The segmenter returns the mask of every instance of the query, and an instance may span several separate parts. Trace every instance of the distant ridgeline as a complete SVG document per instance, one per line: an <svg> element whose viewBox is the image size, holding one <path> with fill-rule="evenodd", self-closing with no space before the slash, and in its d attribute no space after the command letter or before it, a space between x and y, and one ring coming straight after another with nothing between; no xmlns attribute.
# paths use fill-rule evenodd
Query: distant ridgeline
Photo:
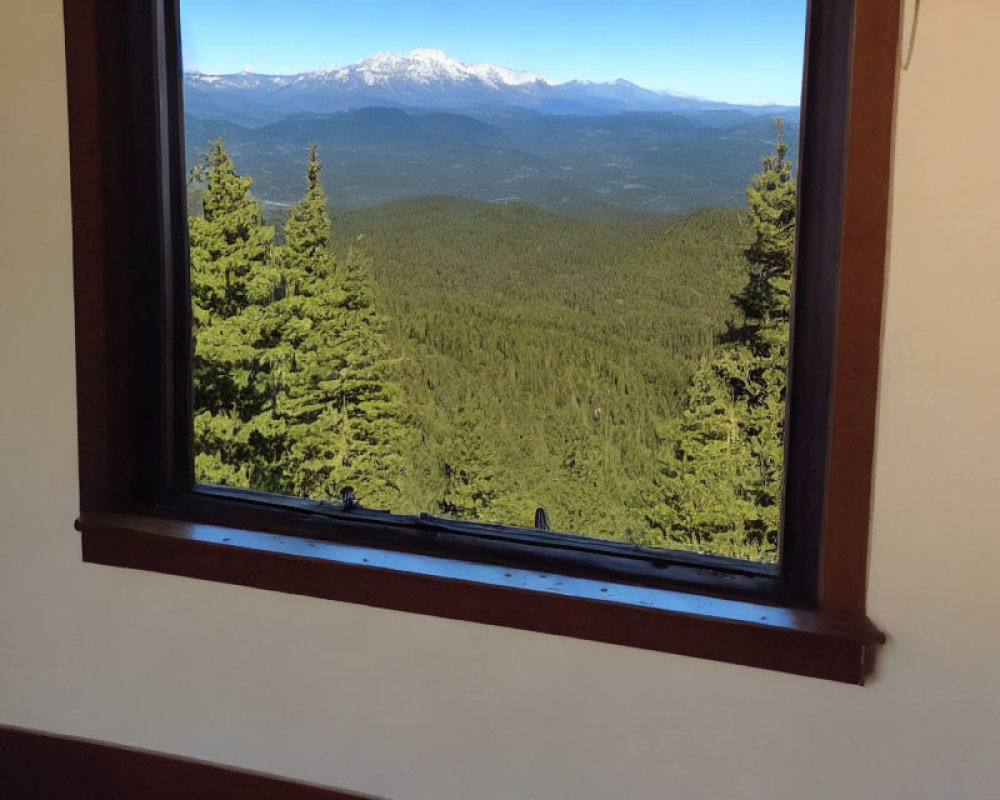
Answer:
<svg viewBox="0 0 1000 800"><path fill-rule="evenodd" d="M745 205L745 177L757 169L773 138L774 116L732 112L706 112L694 118L671 112L638 112L599 116L555 116L515 110L493 110L477 114L386 108L365 108L328 115L290 118L253 129L231 121L188 118L186 128L188 164L197 164L209 141L222 136L237 168L255 176L255 193L267 210L281 212L296 200L301 182L301 164L311 142L318 144L328 166L323 179L334 208L359 208L430 195L449 195L490 202L518 200L560 213L593 217L687 212L706 205ZM797 141L797 119L788 124L791 141Z"/></svg>
<svg viewBox="0 0 1000 800"><path fill-rule="evenodd" d="M539 76L492 65L460 63L435 50L417 50L406 56L383 52L351 65L286 76L186 74L185 81L187 164L196 165L209 142L223 137L237 169L255 177L255 195L268 211L285 209L299 198L301 165L310 143L318 144L327 164L325 187L334 208L359 208L431 195L449 195L490 202L516 200L565 214L593 216L678 213L709 205L744 205L745 181L768 151L776 117L783 116L794 161L798 127L797 107L736 105L648 90L626 81L550 83Z"/></svg>
<svg viewBox="0 0 1000 800"><path fill-rule="evenodd" d="M349 484L364 504L401 513L424 511L531 528L536 507L545 507L555 529L661 547L679 547L767 560L775 557L780 480L788 299L795 202L788 147L781 142L750 185L750 211L707 207L683 217L575 218L516 201L492 203L451 196L428 196L341 213L332 229L314 147L304 194L286 210L281 245L255 197L233 163L257 164L259 183L272 186L283 162L265 142L274 131L240 129L212 147L195 174L195 215L191 220L193 301L195 313L196 469L199 480L312 497L332 497ZM346 116L281 123L307 141ZM487 123L445 115L416 115L414 124L472 125L472 134ZM336 176L339 150L332 146L323 155ZM760 140L745 144L759 160Z"/></svg>

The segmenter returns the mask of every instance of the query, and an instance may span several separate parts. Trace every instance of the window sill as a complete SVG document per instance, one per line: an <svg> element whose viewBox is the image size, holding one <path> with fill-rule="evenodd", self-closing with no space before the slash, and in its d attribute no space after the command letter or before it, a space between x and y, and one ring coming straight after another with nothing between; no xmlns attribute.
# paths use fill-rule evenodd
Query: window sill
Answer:
<svg viewBox="0 0 1000 800"><path fill-rule="evenodd" d="M725 662L860 685L873 667L875 645L886 640L868 619L655 588L651 588L306 538L144 516L96 513L79 518L84 561L246 586L434 616L528 630Z"/></svg>

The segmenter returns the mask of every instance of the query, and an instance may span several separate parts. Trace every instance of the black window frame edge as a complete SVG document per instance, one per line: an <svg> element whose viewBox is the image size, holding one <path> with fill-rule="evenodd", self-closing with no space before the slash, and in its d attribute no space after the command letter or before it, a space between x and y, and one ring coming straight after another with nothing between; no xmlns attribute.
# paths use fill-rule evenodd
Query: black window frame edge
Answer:
<svg viewBox="0 0 1000 800"><path fill-rule="evenodd" d="M186 270L172 268L187 252L177 0L65 0L72 173L80 435L81 529L85 560L155 570L588 638L860 683L873 665L873 645L885 639L865 615L864 592L869 516L842 530L830 531L830 502L869 503L879 342L868 342L869 370L850 390L835 379L854 366L835 347L852 291L843 215L852 209L851 164L860 145L888 183L899 24L897 0L811 0L802 122L799 260L814 267L796 271L795 314L817 324L793 325L784 522L798 534L782 538L781 569L673 551L651 551L569 535L358 512L301 500L193 485L190 433L190 311ZM328 555L306 559L330 567L331 573L360 572L366 592L347 592L274 583L260 565L227 572L218 566L219 552L248 547L253 559L268 559L251 541L274 534L312 538ZM668 612L617 602L618 612L647 629L626 634L584 624L541 625L545 607L571 602L574 618L605 615L610 601L552 593L549 573L605 583L605 587L655 587L677 602ZM420 603L379 600L379 585L401 577L384 556L423 555L451 560L449 578L410 576L423 591L448 585L451 600ZM876 267L879 330L888 190L873 197L883 205L852 258ZM831 434L868 464L868 477L845 482L829 458ZM510 568L519 586L483 586L463 577L463 568L485 563ZM327 543L378 550L380 569L340 564ZM761 644L720 652L710 637L735 640L734 629L762 642L775 635L784 645L764 659ZM470 599L482 592L518 598L498 622ZM861 424L837 427L838 409L850 406L853 391L861 390ZM865 112L877 142L853 142L852 119ZM808 657L824 637L836 642L847 658ZM665 633L682 618L692 628L680 642ZM197 531L226 529L240 535L201 540ZM748 603L762 611L753 624L739 616ZM697 610L710 599L723 610L707 617ZM853 562L835 555L843 541L855 557ZM188 553L186 564L171 555L178 547ZM859 68L868 69L868 83L857 80ZM853 190L871 200L868 186ZM221 561L238 562L232 551ZM213 564L199 570L198 558Z"/></svg>

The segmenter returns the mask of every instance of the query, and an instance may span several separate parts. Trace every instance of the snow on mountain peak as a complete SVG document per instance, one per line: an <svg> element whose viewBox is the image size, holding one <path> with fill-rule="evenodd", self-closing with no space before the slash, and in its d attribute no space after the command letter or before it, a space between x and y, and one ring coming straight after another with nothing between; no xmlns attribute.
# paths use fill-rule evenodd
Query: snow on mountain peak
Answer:
<svg viewBox="0 0 1000 800"><path fill-rule="evenodd" d="M398 69L405 63L405 59L397 53L389 50L377 52L364 58L355 64L343 66L336 69L348 69L351 67L359 67L364 66L378 68Z"/></svg>
<svg viewBox="0 0 1000 800"><path fill-rule="evenodd" d="M385 85L399 81L412 81L424 84L439 82L481 82L492 88L507 86L521 86L536 82L549 83L539 75L491 64L461 62L450 57L442 50L434 48L414 48L407 56L391 51L381 51L366 57L353 64L326 68L297 76L299 80L317 77L340 82L347 82L354 79L369 85Z"/></svg>
<svg viewBox="0 0 1000 800"><path fill-rule="evenodd" d="M431 48L416 48L410 51L410 57L420 60L447 62L452 61L445 52L439 49Z"/></svg>

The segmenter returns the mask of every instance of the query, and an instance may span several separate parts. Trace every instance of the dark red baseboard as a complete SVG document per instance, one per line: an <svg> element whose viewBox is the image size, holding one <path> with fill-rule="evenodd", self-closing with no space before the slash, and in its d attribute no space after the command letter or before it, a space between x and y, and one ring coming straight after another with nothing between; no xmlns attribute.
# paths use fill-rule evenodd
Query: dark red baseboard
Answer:
<svg viewBox="0 0 1000 800"><path fill-rule="evenodd" d="M4 726L0 726L0 798L7 800L199 800L229 799L250 800L376 800L368 796L299 782L254 772L184 758L105 743Z"/></svg>

